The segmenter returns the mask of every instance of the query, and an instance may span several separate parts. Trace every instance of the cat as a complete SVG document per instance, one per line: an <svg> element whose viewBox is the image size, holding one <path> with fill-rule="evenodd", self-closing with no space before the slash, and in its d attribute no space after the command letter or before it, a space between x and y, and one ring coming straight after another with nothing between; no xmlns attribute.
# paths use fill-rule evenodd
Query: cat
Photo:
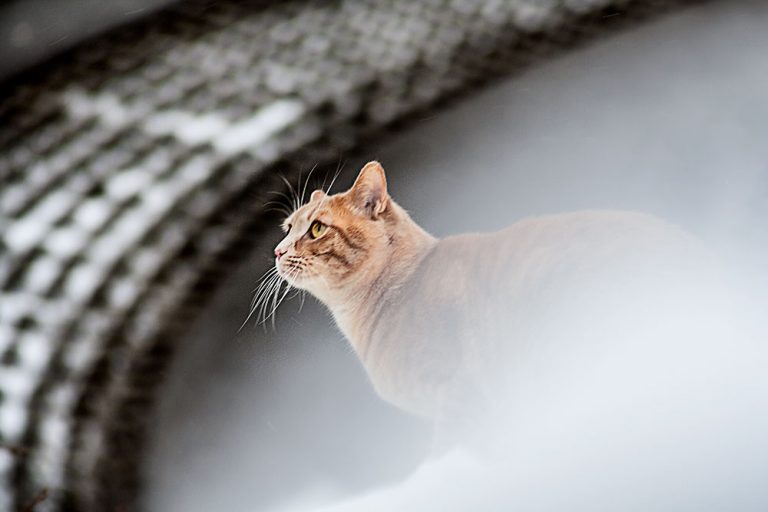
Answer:
<svg viewBox="0 0 768 512"><path fill-rule="evenodd" d="M586 211L526 219L496 233L460 235L439 240L427 233L388 195L385 173L378 161L363 166L353 186L344 193L329 196L319 189L282 224L286 235L275 249L277 272L294 287L308 291L327 306L364 365L376 390L384 399L409 412L433 418L439 414L439 406L459 375L473 380L471 365L483 371L483 353L495 360L504 352L526 349L523 334L566 303L575 308L589 296L598 294L594 287L616 288L616 275L625 288L629 279L669 277L663 274L662 262L683 259L695 241L680 229L648 215L622 211ZM498 340L500 331L510 331L502 346L482 346L490 340ZM506 311L494 311L502 304Z"/></svg>
<svg viewBox="0 0 768 512"><path fill-rule="evenodd" d="M720 359L719 345L707 342L723 324L715 320L722 308L710 306L713 261L697 240L682 229L651 215L628 211L594 210L531 217L495 233L457 235L438 240L418 225L388 193L385 171L376 160L365 165L349 190L332 195L318 189L282 223L286 235L275 249L275 269L292 287L307 291L325 304L362 363L378 395L405 411L431 419L436 425L436 453L449 453L451 447L467 448L483 460L526 451L519 443L527 427L542 436L541 453L581 432L587 437L623 428L620 423L664 402L669 386L680 386L680 367L692 368L690 388L702 390L695 368L707 368ZM458 470L450 463L440 467L461 481L483 473L472 462ZM349 510L374 510L375 502L367 502ZM679 411L687 410L677 396L671 401Z"/></svg>

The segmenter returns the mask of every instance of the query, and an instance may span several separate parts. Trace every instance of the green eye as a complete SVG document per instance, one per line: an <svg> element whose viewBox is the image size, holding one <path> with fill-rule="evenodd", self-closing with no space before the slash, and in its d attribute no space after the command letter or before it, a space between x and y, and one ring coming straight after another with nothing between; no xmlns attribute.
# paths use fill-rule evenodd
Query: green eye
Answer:
<svg viewBox="0 0 768 512"><path fill-rule="evenodd" d="M326 225L318 221L314 221L310 227L309 233L311 238L315 239L323 235L327 229Z"/></svg>

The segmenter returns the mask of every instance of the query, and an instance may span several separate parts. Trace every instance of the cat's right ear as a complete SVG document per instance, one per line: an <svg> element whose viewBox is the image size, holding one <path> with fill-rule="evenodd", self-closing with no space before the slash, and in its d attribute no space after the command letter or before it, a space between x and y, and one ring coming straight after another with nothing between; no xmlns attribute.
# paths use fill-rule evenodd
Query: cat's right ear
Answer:
<svg viewBox="0 0 768 512"><path fill-rule="evenodd" d="M312 202L325 198L326 196L325 192L322 190L318 189L318 190L313 191L310 197L310 201Z"/></svg>
<svg viewBox="0 0 768 512"><path fill-rule="evenodd" d="M375 219L386 210L388 200L386 179L384 169L378 161L373 161L368 163L363 167L350 191L353 202L357 209L361 210Z"/></svg>

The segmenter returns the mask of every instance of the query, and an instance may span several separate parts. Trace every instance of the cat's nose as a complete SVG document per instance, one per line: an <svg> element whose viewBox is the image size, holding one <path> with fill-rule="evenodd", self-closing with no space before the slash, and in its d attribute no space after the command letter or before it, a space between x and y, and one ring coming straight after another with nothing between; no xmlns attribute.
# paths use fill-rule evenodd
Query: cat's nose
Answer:
<svg viewBox="0 0 768 512"><path fill-rule="evenodd" d="M285 250L278 247L277 249L276 247L274 252L277 260L279 260L286 252Z"/></svg>

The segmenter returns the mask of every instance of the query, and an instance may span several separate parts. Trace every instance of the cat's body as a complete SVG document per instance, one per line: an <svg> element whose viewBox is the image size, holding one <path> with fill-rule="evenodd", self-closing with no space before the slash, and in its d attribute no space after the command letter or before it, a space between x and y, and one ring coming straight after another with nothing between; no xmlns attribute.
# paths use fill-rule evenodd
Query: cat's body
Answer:
<svg viewBox="0 0 768 512"><path fill-rule="evenodd" d="M408 411L449 424L460 416L482 418L509 407L525 385L528 368L569 366L569 353L575 345L583 352L591 345L606 353L626 338L625 331L642 331L650 319L657 323L660 313L687 301L674 290L687 279L685 269L699 266L694 241L681 230L649 215L620 211L586 211L529 218L495 233L459 235L438 240L424 231L387 195L383 169L374 161L365 167L351 190L329 197L319 190L285 222L290 233L276 250L278 268L296 286L310 291L330 308L337 322L361 360L377 392L388 401Z"/></svg>
<svg viewBox="0 0 768 512"><path fill-rule="evenodd" d="M528 354L531 342L541 345L546 330L583 329L573 333L574 343L588 334L582 331L590 323L600 323L603 319L588 319L578 328L580 316L615 300L619 286L628 301L641 276L644 283L678 263L691 242L682 231L645 214L615 211L584 211L526 219L496 233L452 236L424 246L426 252L410 265L412 270L403 283L376 290L361 311L366 321L349 337L380 395L398 406L418 414L434 417L449 391L460 383L491 399L505 390L492 387L509 385L501 379L492 379L501 362L511 365ZM547 325L553 319L558 326Z"/></svg>
<svg viewBox="0 0 768 512"><path fill-rule="evenodd" d="M419 227L387 194L384 171L377 162L366 164L351 190L330 196L318 190L284 222L287 235L275 250L277 272L294 286L311 292L330 309L381 397L403 409L434 420L437 432L435 457L402 484L326 510L330 512L457 510L674 510L674 504L716 496L726 474L735 476L734 489L741 485L740 470L747 460L762 468L767 458L748 441L762 428L742 429L764 398L753 376L764 373L764 352L752 340L705 250L686 232L650 215L621 211L585 211L528 218L495 233L459 235L438 240ZM685 486L675 483L684 474ZM616 489L626 490L619 501Z"/></svg>

